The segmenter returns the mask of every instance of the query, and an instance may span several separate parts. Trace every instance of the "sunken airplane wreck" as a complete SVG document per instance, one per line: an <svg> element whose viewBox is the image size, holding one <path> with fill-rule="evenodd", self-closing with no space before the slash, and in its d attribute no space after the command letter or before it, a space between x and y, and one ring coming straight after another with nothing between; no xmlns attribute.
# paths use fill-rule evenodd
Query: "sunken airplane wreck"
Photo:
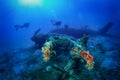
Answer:
<svg viewBox="0 0 120 80"><path fill-rule="evenodd" d="M114 23L111 22L107 23L104 27L97 31L93 30L89 28L84 28L78 29L70 28L64 29L66 28L55 29L49 32L52 33L65 34L65 35L72 36L76 38L79 38L83 36L83 34L89 35L93 36L91 35L95 36L93 35L110 35L106 33L108 32L108 30L114 25L112 24Z"/></svg>
<svg viewBox="0 0 120 80"><path fill-rule="evenodd" d="M34 43L38 45L36 46L40 46L38 47L42 46L42 42L43 44L47 39L47 38L53 34L53 35L56 34L61 34L74 37L75 39L79 39L80 38L85 34L91 36L103 35L106 36L112 36L109 34L107 34L108 30L114 25L112 24L114 23L111 22L107 23L104 27L97 31L92 30L92 29L87 28L81 29L83 28L79 29L69 28L67 26L67 30L66 27L57 29L55 29L46 34L42 34L39 29L37 30L36 31L32 38L30 39L34 42L36 42Z"/></svg>
<svg viewBox="0 0 120 80"><path fill-rule="evenodd" d="M27 22L22 25L18 25L18 24L14 26L16 30L20 29L21 27L21 29L24 28L28 28L30 25L31 24Z"/></svg>

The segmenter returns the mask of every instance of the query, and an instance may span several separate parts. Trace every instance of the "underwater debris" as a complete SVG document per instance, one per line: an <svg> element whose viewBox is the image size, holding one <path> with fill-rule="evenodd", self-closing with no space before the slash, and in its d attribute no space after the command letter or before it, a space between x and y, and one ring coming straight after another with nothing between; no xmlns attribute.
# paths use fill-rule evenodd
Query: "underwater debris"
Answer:
<svg viewBox="0 0 120 80"><path fill-rule="evenodd" d="M53 56L50 56L54 54L53 53L52 54L53 50L56 55L55 56L59 55L55 53L57 53L58 50L58 52L62 50L62 49L66 49L66 47L69 48L67 47L71 48L69 50L70 54L68 54L72 56L70 57L77 58L81 58L85 60L87 64L86 65L87 69L89 70L93 69L94 65L93 58L94 57L83 49L83 45L84 47L85 45L86 44L82 45L72 40L58 37L57 38L55 37L50 37L49 41L50 39L50 41L45 42L44 47L43 45L42 50L44 58L43 60L46 62ZM71 46L67 44L72 44L72 46ZM85 39L80 39L83 40L87 40ZM59 56L61 54L60 52ZM65 70L67 70L66 67ZM83 42L84 44L84 41Z"/></svg>
<svg viewBox="0 0 120 80"><path fill-rule="evenodd" d="M42 47L42 46L48 38L49 36L50 35L41 33L40 29L37 29L31 38L31 39L35 44L35 48L38 49L40 48L38 47Z"/></svg>
<svg viewBox="0 0 120 80"><path fill-rule="evenodd" d="M66 74L68 79L68 76L70 76L70 79L71 77L74 78L75 80L78 80L77 77L74 75L73 74L69 74L69 72L64 69L62 69L57 66L54 65L52 66L55 69L63 73L62 74L65 74L62 76L62 80L66 80ZM69 64L68 64L69 65ZM69 67L69 66L68 67Z"/></svg>
<svg viewBox="0 0 120 80"><path fill-rule="evenodd" d="M85 34L84 33L83 37L77 40L77 43L82 46L86 45L89 38L89 36Z"/></svg>
<svg viewBox="0 0 120 80"><path fill-rule="evenodd" d="M66 28L56 29L55 29L49 32L51 33L64 34L69 35L67 36L72 36L78 39L84 35L84 34L92 36L101 35L108 36L112 36L114 35L110 35L107 33L113 25L113 22L109 22L104 26L103 27L103 28L97 31L93 30L94 29L87 28L89 26L86 26L86 28L76 29L74 28L67 28L67 31Z"/></svg>
<svg viewBox="0 0 120 80"><path fill-rule="evenodd" d="M40 28L36 30L34 34L35 37L38 33L38 31L39 33L41 29Z"/></svg>
<svg viewBox="0 0 120 80"><path fill-rule="evenodd" d="M31 39L33 42L35 39L35 38L40 31L41 29L40 28L36 30L32 38Z"/></svg>
<svg viewBox="0 0 120 80"><path fill-rule="evenodd" d="M68 80L70 79L75 80L79 80L78 74L80 74L82 69L83 69L83 66L87 68L88 70L92 70L94 67L94 65L93 56L86 51L85 52L84 47L86 44L81 45L77 40L75 41L71 39L65 37L55 36L51 36L44 44L42 48L42 50L44 58L43 57L44 62L48 62L49 60L55 62L60 55L65 54L66 56L70 56L71 57L67 60L65 65L63 67L62 65L62 69L60 66L54 66L53 64L53 68L54 68L59 71L60 71L61 75L60 73L61 77L61 80ZM79 40L83 40L85 39L81 39ZM82 41L81 42L82 44ZM83 42L84 44L84 41Z"/></svg>
<svg viewBox="0 0 120 80"><path fill-rule="evenodd" d="M68 71L73 68L73 66L75 63L75 61L71 60L70 59L64 68L65 71Z"/></svg>
<svg viewBox="0 0 120 80"><path fill-rule="evenodd" d="M104 27L99 30L99 31L101 34L105 34L113 25L115 23L112 22L108 22L110 23L107 23Z"/></svg>
<svg viewBox="0 0 120 80"><path fill-rule="evenodd" d="M15 25L15 29L18 30L19 28L23 29L21 28L28 28L30 25L30 23L25 23L22 25Z"/></svg>
<svg viewBox="0 0 120 80"><path fill-rule="evenodd" d="M88 36L85 37L87 41L87 38L89 38L89 36L96 36L100 35L111 36L106 33L108 32L106 32L103 34L100 32L103 30L98 31L100 30L96 31L93 30L88 28L89 29L81 29L67 28L68 29L64 28L59 28L61 29L55 29L45 34L44 34L39 31L39 30L40 29L36 30L31 39L34 43L35 41L35 43L37 47L37 48L42 47L42 46L45 42L51 35L52 34L56 34L63 35L64 34L65 35L75 37L73 38L78 39L79 42L79 38L80 38L85 34L86 35L90 35L87 37ZM112 26L113 25L107 25L109 26L106 31L108 31ZM86 43L85 39L84 41L83 39L84 43ZM104 29L106 27L105 25Z"/></svg>

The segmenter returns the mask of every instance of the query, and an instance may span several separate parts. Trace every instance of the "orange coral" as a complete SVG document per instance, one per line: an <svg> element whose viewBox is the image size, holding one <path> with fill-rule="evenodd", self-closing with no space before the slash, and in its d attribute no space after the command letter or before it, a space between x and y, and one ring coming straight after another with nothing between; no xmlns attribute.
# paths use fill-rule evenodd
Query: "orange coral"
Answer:
<svg viewBox="0 0 120 80"><path fill-rule="evenodd" d="M93 56L84 50L82 50L80 55L87 63L87 64L86 66L89 70L93 68L94 64L93 60Z"/></svg>
<svg viewBox="0 0 120 80"><path fill-rule="evenodd" d="M50 55L51 51L50 51L49 47L42 47L43 56L44 56L43 60L46 62L50 59Z"/></svg>
<svg viewBox="0 0 120 80"><path fill-rule="evenodd" d="M84 50L82 50L80 55L86 62L91 63L93 60L93 56L89 54L89 53Z"/></svg>

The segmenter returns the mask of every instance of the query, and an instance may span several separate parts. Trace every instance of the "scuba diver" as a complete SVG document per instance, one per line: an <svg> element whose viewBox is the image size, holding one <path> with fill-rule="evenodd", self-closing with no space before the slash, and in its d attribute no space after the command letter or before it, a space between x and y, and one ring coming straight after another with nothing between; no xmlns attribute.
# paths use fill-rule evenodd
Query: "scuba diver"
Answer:
<svg viewBox="0 0 120 80"><path fill-rule="evenodd" d="M30 25L30 23L25 23L22 25L15 25L15 29L17 30L21 28L21 29L24 28L28 28Z"/></svg>
<svg viewBox="0 0 120 80"><path fill-rule="evenodd" d="M61 26L62 22L60 21L55 21L51 20L52 25L56 26L58 28Z"/></svg>

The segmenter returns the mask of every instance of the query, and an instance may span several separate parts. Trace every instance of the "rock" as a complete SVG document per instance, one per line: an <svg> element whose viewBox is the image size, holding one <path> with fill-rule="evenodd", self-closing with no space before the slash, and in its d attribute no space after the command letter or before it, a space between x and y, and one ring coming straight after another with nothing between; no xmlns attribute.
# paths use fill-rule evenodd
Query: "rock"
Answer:
<svg viewBox="0 0 120 80"><path fill-rule="evenodd" d="M111 50L113 51L107 51L105 54L105 56L109 57L118 58L120 54L119 51L115 50Z"/></svg>
<svg viewBox="0 0 120 80"><path fill-rule="evenodd" d="M116 61L115 61L111 58L107 58L102 62L101 67L102 67L108 70L112 69L116 69L118 65Z"/></svg>
<svg viewBox="0 0 120 80"><path fill-rule="evenodd" d="M113 50L114 49L112 43L107 42L109 41L104 41L106 42L102 43L105 50L108 51Z"/></svg>
<svg viewBox="0 0 120 80"><path fill-rule="evenodd" d="M25 71L25 65L23 64L18 64L20 65L16 65L12 68L14 73L16 74L20 74L21 71Z"/></svg>

